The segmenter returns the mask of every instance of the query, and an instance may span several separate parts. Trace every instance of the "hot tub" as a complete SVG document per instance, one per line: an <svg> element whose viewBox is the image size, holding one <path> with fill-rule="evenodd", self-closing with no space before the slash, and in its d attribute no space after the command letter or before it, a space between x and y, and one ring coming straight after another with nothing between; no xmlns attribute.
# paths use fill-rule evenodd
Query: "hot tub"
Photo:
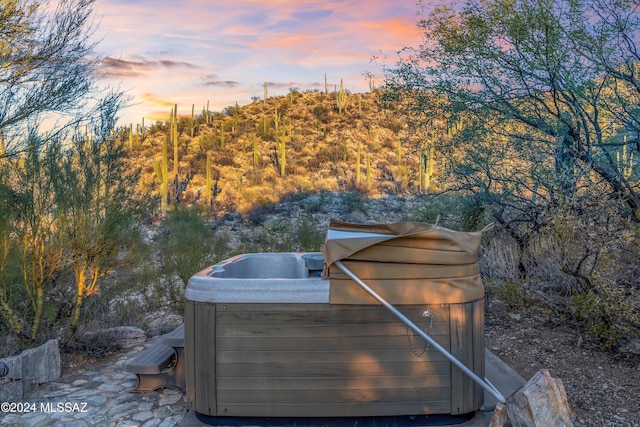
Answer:
<svg viewBox="0 0 640 427"><path fill-rule="evenodd" d="M330 304L330 280L320 277L323 261L322 253L256 253L236 256L205 269L191 278L185 291L185 341L187 397L190 408L202 415L216 417L344 417L434 414L466 414L478 410L483 403L483 390L437 351L425 347L424 339L412 333L385 308L374 304ZM479 376L484 378L484 298L458 304L406 304L397 307L408 317Z"/></svg>

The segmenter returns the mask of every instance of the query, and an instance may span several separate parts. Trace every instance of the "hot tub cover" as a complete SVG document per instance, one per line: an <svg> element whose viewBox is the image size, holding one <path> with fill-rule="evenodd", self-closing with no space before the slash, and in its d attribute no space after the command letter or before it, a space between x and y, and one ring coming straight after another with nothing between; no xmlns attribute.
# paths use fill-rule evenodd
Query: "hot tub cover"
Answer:
<svg viewBox="0 0 640 427"><path fill-rule="evenodd" d="M326 241L321 249L325 262L323 276L330 278L330 304L379 304L350 279L334 263L339 260L356 275L392 304L419 304L464 303L484 298L484 288L480 275L477 256L483 232L491 227L475 232L460 232L436 225L414 222L401 222L390 224L353 224L331 219Z"/></svg>

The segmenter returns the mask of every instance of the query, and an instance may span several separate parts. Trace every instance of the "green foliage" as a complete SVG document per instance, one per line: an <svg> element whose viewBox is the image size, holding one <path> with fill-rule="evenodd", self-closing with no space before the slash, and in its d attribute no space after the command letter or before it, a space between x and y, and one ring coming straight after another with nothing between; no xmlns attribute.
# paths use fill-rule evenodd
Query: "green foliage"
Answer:
<svg viewBox="0 0 640 427"><path fill-rule="evenodd" d="M637 326L640 321L640 309L637 305L639 295L635 294L630 290L620 286L602 284L584 293L575 295L571 298L570 305L575 317L580 323L585 332L594 336L601 347L608 349L616 348L623 339L636 338L639 333Z"/></svg>
<svg viewBox="0 0 640 427"><path fill-rule="evenodd" d="M48 145L35 140L25 158L3 161L3 177L11 179L0 184L3 207L0 211L4 223L0 229L0 314L15 336L26 346L35 344L41 336L42 326L47 327L47 331L65 329L67 339L75 333L80 321L85 301L99 292L104 275L127 262L129 251L137 242L137 227L146 216L148 204L134 193L138 178L137 172L127 164L128 154L124 147L125 141L113 137L113 133L108 131L113 104L102 105L104 114L89 136L85 130L77 132L65 152L60 141L49 141Z"/></svg>
<svg viewBox="0 0 640 427"><path fill-rule="evenodd" d="M180 204L174 204L167 218L163 223L164 232L158 237L157 242L162 254L162 261L166 273L169 277L176 275L185 287L190 277L207 266L219 261L227 250L225 241L218 242L212 231L205 221L204 211L197 206L187 206Z"/></svg>
<svg viewBox="0 0 640 427"><path fill-rule="evenodd" d="M326 230L318 224L311 220L307 219L302 219L296 223L296 227L295 232L298 244L295 249L296 251L310 252L319 251L326 238Z"/></svg>
<svg viewBox="0 0 640 427"><path fill-rule="evenodd" d="M486 280L485 284L487 291L491 293L508 304L509 307L513 309L526 309L530 301L529 292L522 283L514 282L504 279L506 280Z"/></svg>
<svg viewBox="0 0 640 427"><path fill-rule="evenodd" d="M367 198L363 194L358 192L353 191L351 192L342 192L339 194L340 202L340 212L344 214L348 214L359 213L365 214L368 209L368 203Z"/></svg>
<svg viewBox="0 0 640 427"><path fill-rule="evenodd" d="M630 3L589 0L567 3L490 0L470 3L458 9L448 6L436 7L418 24L428 41L393 69L387 70L386 90L381 94L387 103L407 106L404 113L412 130L426 135L437 119L446 123L446 132L433 141L437 149L449 151L447 159L456 177L456 186L465 191L494 193L502 206L515 206L526 216L535 215L536 204L554 202L573 203L586 193L593 195L603 191L617 196L614 203L622 215L634 215L640 206L638 184L631 182L631 153L619 153L617 165L614 149L631 148L637 136L628 129L638 129L635 91L638 81L637 62L627 60L635 57L636 48L634 35L640 27L635 6ZM505 218L505 223L511 223L513 218Z"/></svg>

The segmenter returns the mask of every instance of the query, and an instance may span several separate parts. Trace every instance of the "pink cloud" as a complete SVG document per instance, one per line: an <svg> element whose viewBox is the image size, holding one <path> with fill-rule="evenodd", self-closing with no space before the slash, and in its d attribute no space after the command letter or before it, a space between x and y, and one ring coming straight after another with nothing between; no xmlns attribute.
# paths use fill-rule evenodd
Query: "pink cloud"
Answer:
<svg viewBox="0 0 640 427"><path fill-rule="evenodd" d="M97 36L103 38L98 47L105 57L101 65L104 77L133 88L129 91L138 105L130 109L138 115L158 107L158 102L165 103L161 108L171 107L175 101L186 105L206 103L210 98L213 109L248 101L255 96L262 96L262 83L267 80L274 96L292 87L314 89L324 86L323 75L327 74L331 85L343 78L347 89L354 91L368 91L368 82L361 74L376 71L370 60L382 50L394 51L419 43L420 34L415 24L417 7L414 0L260 0L208 0L181 0L178 7L159 7L154 0L96 0L95 7L100 26Z"/></svg>

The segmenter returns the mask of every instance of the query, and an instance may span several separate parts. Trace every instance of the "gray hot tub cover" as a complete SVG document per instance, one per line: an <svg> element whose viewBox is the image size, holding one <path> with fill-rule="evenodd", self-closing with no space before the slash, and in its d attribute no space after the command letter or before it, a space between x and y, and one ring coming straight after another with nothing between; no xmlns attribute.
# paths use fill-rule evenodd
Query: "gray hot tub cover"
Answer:
<svg viewBox="0 0 640 427"><path fill-rule="evenodd" d="M480 275L477 256L483 232L492 226L476 232L459 232L436 225L414 222L401 222L390 224L353 224L331 219L326 242L321 249L325 262L323 276L330 278L330 304L378 304L375 300L350 279L334 263L339 260L356 275L392 304L419 304L464 303L484 298L484 288Z"/></svg>

